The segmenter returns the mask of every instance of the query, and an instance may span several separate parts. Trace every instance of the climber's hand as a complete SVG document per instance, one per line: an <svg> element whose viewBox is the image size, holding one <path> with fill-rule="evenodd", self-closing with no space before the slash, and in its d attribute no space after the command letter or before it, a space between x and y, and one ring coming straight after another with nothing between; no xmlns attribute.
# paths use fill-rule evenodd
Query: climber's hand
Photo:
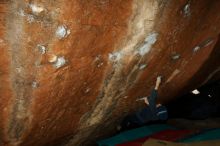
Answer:
<svg viewBox="0 0 220 146"><path fill-rule="evenodd" d="M148 105L149 105L149 102L147 97L146 97L144 98L143 98L145 103Z"/></svg>
<svg viewBox="0 0 220 146"><path fill-rule="evenodd" d="M163 76L158 76L156 81L155 90L159 90L158 89L161 83L162 77Z"/></svg>

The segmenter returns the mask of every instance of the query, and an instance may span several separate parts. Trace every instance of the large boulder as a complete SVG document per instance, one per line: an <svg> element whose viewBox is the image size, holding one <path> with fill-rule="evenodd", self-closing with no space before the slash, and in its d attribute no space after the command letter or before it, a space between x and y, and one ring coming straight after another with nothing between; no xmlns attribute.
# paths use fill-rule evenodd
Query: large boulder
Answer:
<svg viewBox="0 0 220 146"><path fill-rule="evenodd" d="M161 102L166 102L183 93L207 82L220 71L219 39L220 27L220 0L201 0L197 1L185 0L76 0L0 0L0 112L0 129L1 145L30 146L54 145L62 140L62 145L90 145L94 140L112 132L115 126L123 116L143 105L135 100L139 97L148 95L154 84L157 75L163 75L163 83L159 93Z"/></svg>

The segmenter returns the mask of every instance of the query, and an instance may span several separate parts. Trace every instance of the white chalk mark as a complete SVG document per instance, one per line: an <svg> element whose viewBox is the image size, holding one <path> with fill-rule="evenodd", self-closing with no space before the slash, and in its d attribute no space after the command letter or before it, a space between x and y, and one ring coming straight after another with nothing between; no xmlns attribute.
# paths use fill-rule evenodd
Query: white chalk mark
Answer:
<svg viewBox="0 0 220 146"><path fill-rule="evenodd" d="M193 51L194 53L199 51L199 50L212 44L214 41L214 40L210 38L206 40L199 45L194 48Z"/></svg>
<svg viewBox="0 0 220 146"><path fill-rule="evenodd" d="M22 72L22 67L17 67L16 70L19 74L20 73Z"/></svg>
<svg viewBox="0 0 220 146"><path fill-rule="evenodd" d="M18 15L22 17L26 17L28 23L30 23L34 22L35 19L33 15L31 14L26 14L24 10L22 9L20 9L18 13Z"/></svg>
<svg viewBox="0 0 220 146"><path fill-rule="evenodd" d="M65 25L61 25L60 27L59 25L56 31L56 34L57 38L62 39L68 36L71 32Z"/></svg>
<svg viewBox="0 0 220 146"><path fill-rule="evenodd" d="M44 8L38 5L32 4L29 5L29 6L31 9L33 13L34 14L38 15L40 13L44 11Z"/></svg>
<svg viewBox="0 0 220 146"><path fill-rule="evenodd" d="M30 23L34 22L35 19L33 15L27 15L27 19L28 23Z"/></svg>
<svg viewBox="0 0 220 146"><path fill-rule="evenodd" d="M146 68L148 66L145 64L141 64L143 65L140 65L139 69L142 70Z"/></svg>
<svg viewBox="0 0 220 146"><path fill-rule="evenodd" d="M58 57L56 62L54 63L54 67L59 68L63 67L66 63L66 61L64 57Z"/></svg>
<svg viewBox="0 0 220 146"><path fill-rule="evenodd" d="M21 17L25 17L26 16L24 10L22 9L20 9L18 13L18 15L23 16Z"/></svg>
<svg viewBox="0 0 220 146"><path fill-rule="evenodd" d="M33 88L37 88L39 85L35 80L33 83L32 81L32 86Z"/></svg>
<svg viewBox="0 0 220 146"><path fill-rule="evenodd" d="M187 17L191 15L190 8L190 3L189 3L185 5L184 10L184 16Z"/></svg>
<svg viewBox="0 0 220 146"><path fill-rule="evenodd" d="M91 88L87 88L85 91L85 93L89 93L91 90Z"/></svg>
<svg viewBox="0 0 220 146"><path fill-rule="evenodd" d="M46 47L42 45L39 45L37 46L41 54L46 54Z"/></svg>
<svg viewBox="0 0 220 146"><path fill-rule="evenodd" d="M191 92L196 95L200 94L200 91L196 89Z"/></svg>
<svg viewBox="0 0 220 146"><path fill-rule="evenodd" d="M136 52L136 54L138 54L142 56L143 56L148 53L149 53L150 49L151 51L152 46L157 40L158 33L153 32L155 33L150 33L145 39L144 43Z"/></svg>
<svg viewBox="0 0 220 146"><path fill-rule="evenodd" d="M120 61L120 60L122 57L123 56L121 52L113 52L115 53L110 53L109 56L109 60L113 62L115 62Z"/></svg>
<svg viewBox="0 0 220 146"><path fill-rule="evenodd" d="M103 66L104 63L102 62L98 64L97 66L99 69L102 65Z"/></svg>
<svg viewBox="0 0 220 146"><path fill-rule="evenodd" d="M200 46L196 46L193 50L193 52L196 52L200 50Z"/></svg>
<svg viewBox="0 0 220 146"><path fill-rule="evenodd" d="M172 56L172 60L176 60L180 59L181 55L180 57L180 54L176 54Z"/></svg>
<svg viewBox="0 0 220 146"><path fill-rule="evenodd" d="M204 47L206 47L210 45L215 41L209 39L207 40L206 41Z"/></svg>
<svg viewBox="0 0 220 146"><path fill-rule="evenodd" d="M145 39L145 42L151 44L151 45L155 43L157 40L158 33L152 32L154 33L150 33Z"/></svg>

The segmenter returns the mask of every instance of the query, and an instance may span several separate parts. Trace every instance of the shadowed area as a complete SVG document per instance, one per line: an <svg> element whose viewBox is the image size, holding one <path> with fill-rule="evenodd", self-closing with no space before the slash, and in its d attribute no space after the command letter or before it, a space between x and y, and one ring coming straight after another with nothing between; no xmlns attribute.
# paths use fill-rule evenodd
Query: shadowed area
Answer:
<svg viewBox="0 0 220 146"><path fill-rule="evenodd" d="M92 145L98 139L115 132L115 127L124 116L144 106L138 102L134 102L138 98L149 94L154 85L155 78L161 74L163 80L159 94L159 102L167 103L178 96L182 95L193 89L205 84L219 79L219 63L220 1L216 0L202 0L198 1L190 0L171 0L165 1L159 0L29 0L0 0L0 112L0 145L21 146L61 145Z"/></svg>

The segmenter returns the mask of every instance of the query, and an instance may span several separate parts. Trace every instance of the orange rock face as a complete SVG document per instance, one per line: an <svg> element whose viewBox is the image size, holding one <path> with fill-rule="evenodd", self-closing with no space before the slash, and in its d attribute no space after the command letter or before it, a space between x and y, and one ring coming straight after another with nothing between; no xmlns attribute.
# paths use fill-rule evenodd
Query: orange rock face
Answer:
<svg viewBox="0 0 220 146"><path fill-rule="evenodd" d="M211 79L218 79L220 56L219 52L220 14L220 1L215 0L211 1L207 0L195 1L179 0L161 1L147 0L49 0L0 0L0 94L0 127L1 145L19 145L23 146L36 145L53 145L64 139L63 145L87 145L97 138L111 132L124 115L142 105L135 101L137 97L146 96L152 88L157 75L162 75L164 81L160 90L160 102L166 102L178 95L197 87Z"/></svg>

